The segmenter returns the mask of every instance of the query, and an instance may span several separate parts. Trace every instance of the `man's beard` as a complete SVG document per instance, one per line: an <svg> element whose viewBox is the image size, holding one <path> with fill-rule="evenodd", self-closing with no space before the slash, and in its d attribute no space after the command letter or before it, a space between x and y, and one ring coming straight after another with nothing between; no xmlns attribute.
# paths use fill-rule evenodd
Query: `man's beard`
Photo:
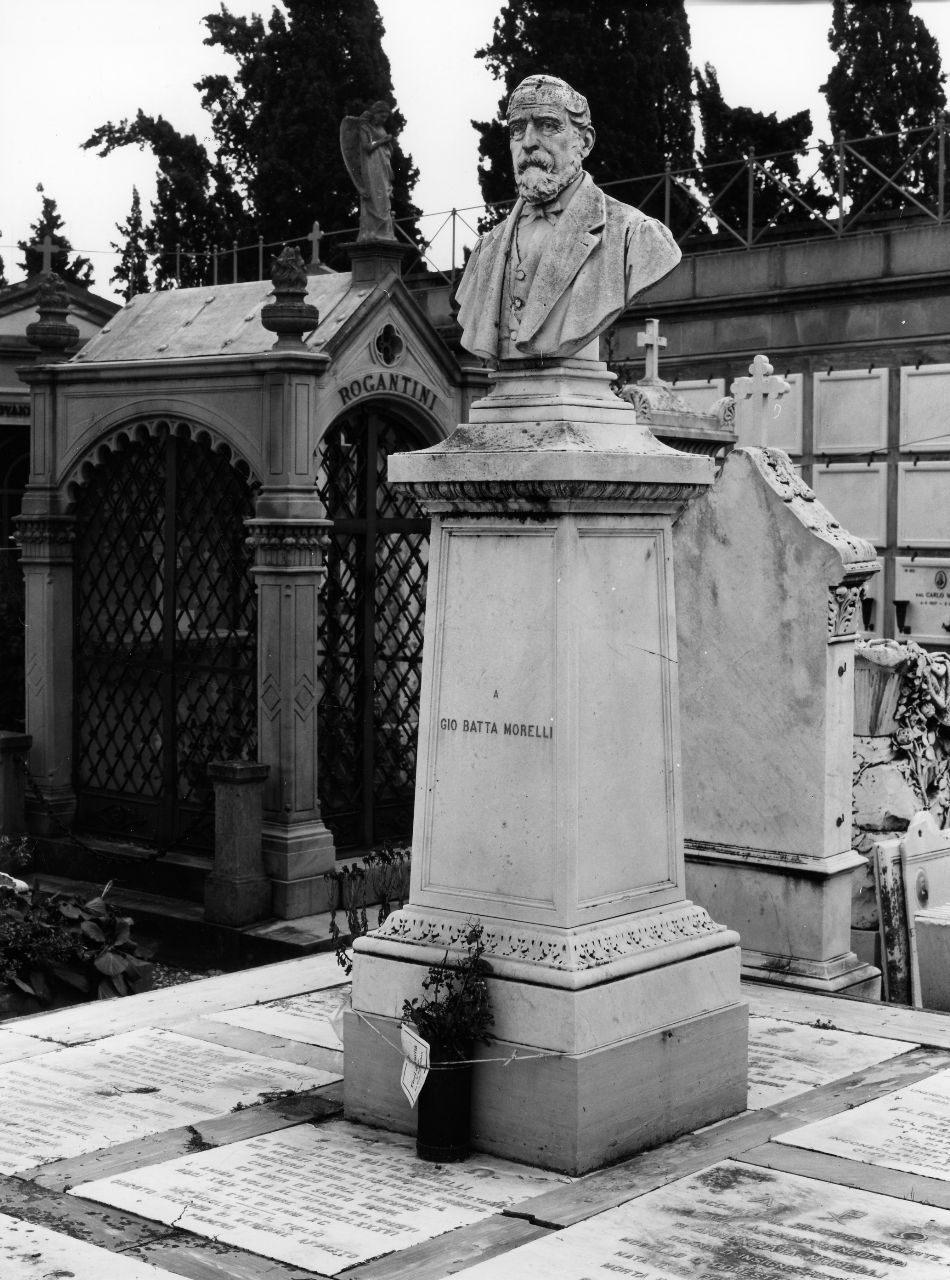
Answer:
<svg viewBox="0 0 950 1280"><path fill-rule="evenodd" d="M555 168L553 161L547 157L536 157L524 163L516 175L516 184L519 195L530 203L539 204L547 203L572 182L581 169L581 159L575 156L561 168Z"/></svg>

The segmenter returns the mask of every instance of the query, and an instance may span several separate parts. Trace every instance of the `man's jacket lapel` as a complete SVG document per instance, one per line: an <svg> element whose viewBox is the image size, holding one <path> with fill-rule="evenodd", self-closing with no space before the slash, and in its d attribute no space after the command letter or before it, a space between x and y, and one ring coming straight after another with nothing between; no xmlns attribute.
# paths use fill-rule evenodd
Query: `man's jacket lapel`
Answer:
<svg viewBox="0 0 950 1280"><path fill-rule="evenodd" d="M549 239L539 263L528 302L521 323L519 344L530 341L544 322L557 302L575 279L583 263L600 242L605 222L605 203L603 194L594 184L586 172L573 198L559 218L556 229Z"/></svg>

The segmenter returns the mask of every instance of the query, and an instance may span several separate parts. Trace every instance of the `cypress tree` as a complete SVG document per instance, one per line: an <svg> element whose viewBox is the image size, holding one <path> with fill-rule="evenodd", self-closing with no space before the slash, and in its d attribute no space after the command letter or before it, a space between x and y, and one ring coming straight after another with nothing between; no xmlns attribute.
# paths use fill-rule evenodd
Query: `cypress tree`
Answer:
<svg viewBox="0 0 950 1280"><path fill-rule="evenodd" d="M148 258L144 240L144 228L140 197L137 188L133 186L130 212L126 224L117 224L116 229L124 239L124 245L112 244L113 249L120 253L120 259L109 282L125 285L123 295L126 301L137 294L149 292Z"/></svg>
<svg viewBox="0 0 950 1280"><path fill-rule="evenodd" d="M593 5L587 0L558 0L554 5L538 0L508 0L495 21L492 41L476 53L505 88L498 109L503 121L509 95L526 76L544 71L563 78L588 99L598 140L585 166L600 185L616 183L610 194L662 217L662 191L647 195L654 184L635 181L645 175L661 174L668 160L674 168L690 166L693 158L692 85L689 26L683 0L651 0L650 4L609 0ZM484 199L490 207L512 199L514 192L507 135L503 122L473 122L479 134L479 178Z"/></svg>
<svg viewBox="0 0 950 1280"><path fill-rule="evenodd" d="M90 259L78 255L70 261L70 255L73 251L71 243L62 232L64 221L58 210L56 200L45 194L43 185L39 184L36 189L42 196L42 206L40 216L30 227L31 235L29 239L18 241L18 247L25 256L19 265L28 278L43 271L43 253L39 246L48 234L54 247L50 268L64 280L83 288L89 288L93 283L93 269Z"/></svg>

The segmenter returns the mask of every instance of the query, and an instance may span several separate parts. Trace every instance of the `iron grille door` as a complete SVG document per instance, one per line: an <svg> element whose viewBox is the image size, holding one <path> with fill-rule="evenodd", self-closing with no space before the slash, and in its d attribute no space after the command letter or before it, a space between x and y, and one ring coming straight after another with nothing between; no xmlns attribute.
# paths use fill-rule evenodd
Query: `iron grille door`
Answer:
<svg viewBox="0 0 950 1280"><path fill-rule="evenodd" d="M204 772L210 759L248 757L256 743L255 663L257 614L243 520L252 514L251 488L225 456L161 428L157 436L135 441L95 473L78 503L75 575L75 780L81 825L87 830L167 847L176 844L210 850L212 839L212 793Z"/></svg>
<svg viewBox="0 0 950 1280"><path fill-rule="evenodd" d="M420 433L398 417L358 411L337 422L323 440L317 486L332 522L321 599L321 696L318 713L319 784L322 813L340 848L369 848L383 840L408 838L411 834L429 530L429 522L408 491L390 486L385 473L389 454L422 448L427 442Z"/></svg>

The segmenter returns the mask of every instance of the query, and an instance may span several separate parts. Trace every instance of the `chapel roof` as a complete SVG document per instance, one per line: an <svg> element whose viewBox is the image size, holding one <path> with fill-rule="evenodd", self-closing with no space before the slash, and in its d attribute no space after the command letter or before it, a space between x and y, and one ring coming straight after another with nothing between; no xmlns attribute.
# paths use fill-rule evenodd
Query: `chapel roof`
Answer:
<svg viewBox="0 0 950 1280"><path fill-rule="evenodd" d="M78 354L72 362L86 364L114 361L163 360L207 356L259 354L273 349L276 335L264 328L259 317L263 306L274 301L271 281L263 281L160 291L135 296ZM354 285L351 272L319 274L308 277L307 301L319 310L319 326L304 339L307 350L321 352L350 317L363 305L376 286L371 283Z"/></svg>

